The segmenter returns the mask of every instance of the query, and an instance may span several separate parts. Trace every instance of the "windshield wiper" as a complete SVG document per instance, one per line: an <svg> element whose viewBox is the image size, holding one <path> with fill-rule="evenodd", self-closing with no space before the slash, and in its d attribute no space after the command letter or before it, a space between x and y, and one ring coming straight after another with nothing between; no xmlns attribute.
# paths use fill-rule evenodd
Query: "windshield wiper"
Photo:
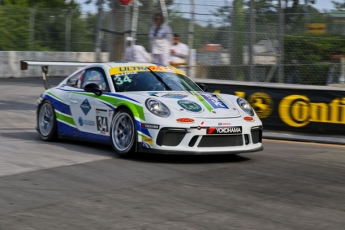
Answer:
<svg viewBox="0 0 345 230"><path fill-rule="evenodd" d="M162 83L167 90L173 90L163 81L162 77L161 77L156 73L153 71L148 67L147 68L156 78L160 83Z"/></svg>

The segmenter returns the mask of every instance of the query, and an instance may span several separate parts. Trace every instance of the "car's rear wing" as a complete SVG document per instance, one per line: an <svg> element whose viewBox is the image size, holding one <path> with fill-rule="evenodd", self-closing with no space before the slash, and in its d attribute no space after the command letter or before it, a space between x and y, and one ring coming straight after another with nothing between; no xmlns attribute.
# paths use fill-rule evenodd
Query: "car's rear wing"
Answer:
<svg viewBox="0 0 345 230"><path fill-rule="evenodd" d="M71 62L51 61L29 61L24 60L20 61L20 66L21 70L27 70L29 66L41 66L42 71L43 83L45 88L47 89L51 87L49 81L48 76L48 67L51 66L55 66L74 67L82 67L87 66L92 64L96 64L93 62Z"/></svg>

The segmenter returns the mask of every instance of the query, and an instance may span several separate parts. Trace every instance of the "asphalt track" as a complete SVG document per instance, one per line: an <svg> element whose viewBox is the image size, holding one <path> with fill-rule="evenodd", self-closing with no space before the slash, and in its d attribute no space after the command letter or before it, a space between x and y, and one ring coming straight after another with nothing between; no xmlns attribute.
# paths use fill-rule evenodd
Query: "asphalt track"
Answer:
<svg viewBox="0 0 345 230"><path fill-rule="evenodd" d="M146 154L137 156L132 159L121 159L115 157L110 147L80 142L63 141L51 143L44 142L39 139L35 130L35 103L43 88L39 79L1 79L0 84L0 230L45 230L56 229L87 230L100 229L168 230L251 229L271 229L316 230L320 229L343 230L345 225L345 145L339 145L264 139L265 150L261 152L226 156L166 156Z"/></svg>

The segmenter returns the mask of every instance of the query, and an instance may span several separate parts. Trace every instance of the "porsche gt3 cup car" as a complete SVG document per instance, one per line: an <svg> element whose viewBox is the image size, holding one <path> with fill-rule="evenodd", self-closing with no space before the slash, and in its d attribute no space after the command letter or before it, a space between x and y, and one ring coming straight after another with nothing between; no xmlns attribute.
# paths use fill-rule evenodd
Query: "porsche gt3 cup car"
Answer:
<svg viewBox="0 0 345 230"><path fill-rule="evenodd" d="M116 152L122 157L134 152L155 152L169 154L225 154L262 151L262 123L256 113L245 99L232 95L204 92L205 86L197 84L177 69L171 66L164 66L147 63L81 63L82 68L72 74L55 87L46 90L39 98L37 105L37 129L41 138L46 141L51 141L57 137L64 138L75 138L102 143L111 144ZM38 62L23 62L27 65L64 65L64 63Z"/></svg>

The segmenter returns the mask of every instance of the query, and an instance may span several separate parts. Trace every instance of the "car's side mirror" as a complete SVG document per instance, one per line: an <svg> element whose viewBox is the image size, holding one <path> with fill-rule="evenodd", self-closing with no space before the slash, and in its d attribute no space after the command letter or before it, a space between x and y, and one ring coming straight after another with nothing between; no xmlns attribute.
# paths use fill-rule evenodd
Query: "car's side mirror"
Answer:
<svg viewBox="0 0 345 230"><path fill-rule="evenodd" d="M98 85L94 83L91 83L87 84L84 88L85 92L91 92L98 96L101 96L102 95L102 91L99 85Z"/></svg>
<svg viewBox="0 0 345 230"><path fill-rule="evenodd" d="M197 83L197 84L204 92L208 92L208 88L205 84L201 83Z"/></svg>

